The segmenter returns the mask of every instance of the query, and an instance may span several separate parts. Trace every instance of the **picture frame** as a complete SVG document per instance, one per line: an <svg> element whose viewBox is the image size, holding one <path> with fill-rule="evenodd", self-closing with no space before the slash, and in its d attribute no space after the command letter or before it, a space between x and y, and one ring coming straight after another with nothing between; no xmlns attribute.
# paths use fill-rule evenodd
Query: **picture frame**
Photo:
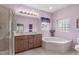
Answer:
<svg viewBox="0 0 79 59"><path fill-rule="evenodd" d="M24 24L17 24L17 32L24 32Z"/></svg>
<svg viewBox="0 0 79 59"><path fill-rule="evenodd" d="M77 19L76 23L76 27L79 28L79 19Z"/></svg>

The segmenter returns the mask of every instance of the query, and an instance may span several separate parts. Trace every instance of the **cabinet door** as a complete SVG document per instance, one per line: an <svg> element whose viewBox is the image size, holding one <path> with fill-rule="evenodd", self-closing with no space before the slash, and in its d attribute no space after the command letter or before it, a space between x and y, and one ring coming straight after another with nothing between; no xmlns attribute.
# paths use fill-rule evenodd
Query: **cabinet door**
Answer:
<svg viewBox="0 0 79 59"><path fill-rule="evenodd" d="M29 44L28 40L28 36L23 37L25 38L24 41L24 50L25 50L29 49L28 42Z"/></svg>
<svg viewBox="0 0 79 59"><path fill-rule="evenodd" d="M37 47L37 38L35 36L34 41L34 47Z"/></svg>
<svg viewBox="0 0 79 59"><path fill-rule="evenodd" d="M19 37L15 37L15 51L18 52L25 50L24 49L24 45L23 43L24 41L23 42L24 38L23 36L17 36Z"/></svg>
<svg viewBox="0 0 79 59"><path fill-rule="evenodd" d="M41 38L37 38L37 47L42 46L42 42Z"/></svg>
<svg viewBox="0 0 79 59"><path fill-rule="evenodd" d="M34 47L38 47L42 45L42 35L38 34L36 36L35 34L34 43Z"/></svg>
<svg viewBox="0 0 79 59"><path fill-rule="evenodd" d="M29 49L34 47L34 36L33 35L29 35L28 37L29 43Z"/></svg>

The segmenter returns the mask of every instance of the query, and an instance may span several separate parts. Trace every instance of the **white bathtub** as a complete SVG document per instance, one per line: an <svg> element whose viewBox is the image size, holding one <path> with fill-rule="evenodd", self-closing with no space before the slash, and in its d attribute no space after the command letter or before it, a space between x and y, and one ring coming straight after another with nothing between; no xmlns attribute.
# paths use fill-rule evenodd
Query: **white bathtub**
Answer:
<svg viewBox="0 0 79 59"><path fill-rule="evenodd" d="M60 38L54 37L43 37L42 47L46 50L47 50L55 52L67 52L69 49L70 51L72 40L68 40Z"/></svg>

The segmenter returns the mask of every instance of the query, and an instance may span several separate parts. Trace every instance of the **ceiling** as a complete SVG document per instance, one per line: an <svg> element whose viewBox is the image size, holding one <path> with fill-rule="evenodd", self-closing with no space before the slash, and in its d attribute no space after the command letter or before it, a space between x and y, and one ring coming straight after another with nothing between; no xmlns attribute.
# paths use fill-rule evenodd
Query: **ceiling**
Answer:
<svg viewBox="0 0 79 59"><path fill-rule="evenodd" d="M24 5L27 6L37 9L49 12L53 13L54 12L61 9L66 7L70 5L68 4L28 4Z"/></svg>
<svg viewBox="0 0 79 59"><path fill-rule="evenodd" d="M9 8L16 9L20 8L23 9L23 8L27 9L27 7L36 8L34 9L43 10L44 11L53 13L54 12L66 7L70 5L71 4L5 4L3 5Z"/></svg>

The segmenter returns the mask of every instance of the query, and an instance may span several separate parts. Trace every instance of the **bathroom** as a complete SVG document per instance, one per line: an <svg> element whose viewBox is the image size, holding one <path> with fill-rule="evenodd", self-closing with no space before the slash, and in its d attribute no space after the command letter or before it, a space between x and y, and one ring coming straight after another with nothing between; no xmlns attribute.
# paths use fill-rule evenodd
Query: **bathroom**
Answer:
<svg viewBox="0 0 79 59"><path fill-rule="evenodd" d="M79 36L79 15L78 11L79 9L79 5L77 4L2 4L4 5L0 5L2 9L2 7L3 7L7 9L8 13L8 15L6 12L6 18L4 17L2 17L2 19L5 18L4 21L7 17L8 22L7 26L10 26L8 27L7 27L5 32L8 32L4 35L7 38L7 37L8 35L8 39L5 40L5 38L4 39L5 41L4 44L1 44L0 42L0 45L4 45L4 48L5 47L7 48L8 52L7 54L26 55L56 55L54 54L59 55L73 55L71 54L76 55L78 51L79 50L76 50L78 45L79 39L78 40ZM5 33L1 31L4 29L3 26L0 26L0 32ZM35 41L33 40L38 39L38 41ZM26 38L26 41L23 41L21 40L25 40ZM5 46L5 43L6 44L8 45ZM1 22L0 24L3 25ZM0 36L1 37L2 34ZM33 42L33 46L32 44ZM5 21L4 22L5 24ZM22 41L19 41L20 40ZM21 45L18 45L19 44ZM70 51L71 50L73 51Z"/></svg>

